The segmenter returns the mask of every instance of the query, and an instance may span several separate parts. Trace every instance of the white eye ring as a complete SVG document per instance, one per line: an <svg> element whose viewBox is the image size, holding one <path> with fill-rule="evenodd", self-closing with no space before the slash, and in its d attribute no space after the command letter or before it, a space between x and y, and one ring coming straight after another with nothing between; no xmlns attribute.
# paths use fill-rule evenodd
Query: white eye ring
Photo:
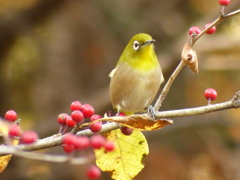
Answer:
<svg viewBox="0 0 240 180"><path fill-rule="evenodd" d="M134 50L138 50L140 46L140 43L138 41L134 41L133 44L133 48Z"/></svg>

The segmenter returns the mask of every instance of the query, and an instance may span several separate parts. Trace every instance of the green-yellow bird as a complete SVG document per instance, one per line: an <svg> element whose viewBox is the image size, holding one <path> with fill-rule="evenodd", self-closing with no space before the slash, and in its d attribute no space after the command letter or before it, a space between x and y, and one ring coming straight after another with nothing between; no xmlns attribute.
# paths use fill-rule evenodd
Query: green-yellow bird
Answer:
<svg viewBox="0 0 240 180"><path fill-rule="evenodd" d="M118 113L122 112L128 115L133 114L137 112L144 112L149 106L151 104L157 93L161 84L164 80L161 68L154 50L153 44L155 41L150 35L141 33L134 36L129 42L125 48L118 61L115 67L108 76L111 78L110 85L110 97L113 107Z"/></svg>

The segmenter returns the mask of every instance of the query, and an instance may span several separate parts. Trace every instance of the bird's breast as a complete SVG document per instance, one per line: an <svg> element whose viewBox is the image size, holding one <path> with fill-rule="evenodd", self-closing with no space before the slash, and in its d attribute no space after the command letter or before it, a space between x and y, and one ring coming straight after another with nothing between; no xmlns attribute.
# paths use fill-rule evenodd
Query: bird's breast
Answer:
<svg viewBox="0 0 240 180"><path fill-rule="evenodd" d="M142 112L147 107L151 104L159 88L162 81L162 73L159 64L151 68L143 68L145 67L136 68L132 66L127 63L122 63L118 65L118 66L111 80L110 85L110 97L114 108L119 107L121 112Z"/></svg>

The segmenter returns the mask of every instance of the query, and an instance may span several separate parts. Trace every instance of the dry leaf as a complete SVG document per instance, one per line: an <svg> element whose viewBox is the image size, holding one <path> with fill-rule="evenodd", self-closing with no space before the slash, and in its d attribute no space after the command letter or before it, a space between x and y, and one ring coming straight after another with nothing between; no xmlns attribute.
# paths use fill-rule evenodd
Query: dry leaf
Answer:
<svg viewBox="0 0 240 180"><path fill-rule="evenodd" d="M123 117L119 116L109 117L105 117L100 121L109 121L118 123L136 130L145 131L151 131L160 129L165 126L167 125L171 125L173 122L172 120L168 120L164 119L154 120L148 117L150 116L146 115L131 115L129 116Z"/></svg>
<svg viewBox="0 0 240 180"><path fill-rule="evenodd" d="M186 43L183 48L181 57L182 57L183 62L187 65L188 65L190 69L191 69L196 73L198 73L198 61L196 53L192 48L192 46L188 43Z"/></svg>
<svg viewBox="0 0 240 180"><path fill-rule="evenodd" d="M0 173L2 173L5 169L7 167L8 163L10 160L12 155L7 155L5 156L0 156Z"/></svg>
<svg viewBox="0 0 240 180"><path fill-rule="evenodd" d="M114 142L117 148L112 152L106 152L103 148L99 150L95 150L96 159L96 163L101 170L104 171L110 172L112 179L119 180L131 180L144 168L143 159L148 155L149 151L147 142L142 132L134 130L130 136L123 135L119 129L109 132L104 134L107 140Z"/></svg>

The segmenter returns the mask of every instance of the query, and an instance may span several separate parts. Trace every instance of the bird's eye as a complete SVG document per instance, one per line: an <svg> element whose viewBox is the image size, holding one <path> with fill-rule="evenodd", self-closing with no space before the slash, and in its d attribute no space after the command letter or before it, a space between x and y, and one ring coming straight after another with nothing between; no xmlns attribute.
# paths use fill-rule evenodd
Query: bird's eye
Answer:
<svg viewBox="0 0 240 180"><path fill-rule="evenodd" d="M133 49L136 50L138 50L140 46L139 42L138 41L134 41L133 45Z"/></svg>

